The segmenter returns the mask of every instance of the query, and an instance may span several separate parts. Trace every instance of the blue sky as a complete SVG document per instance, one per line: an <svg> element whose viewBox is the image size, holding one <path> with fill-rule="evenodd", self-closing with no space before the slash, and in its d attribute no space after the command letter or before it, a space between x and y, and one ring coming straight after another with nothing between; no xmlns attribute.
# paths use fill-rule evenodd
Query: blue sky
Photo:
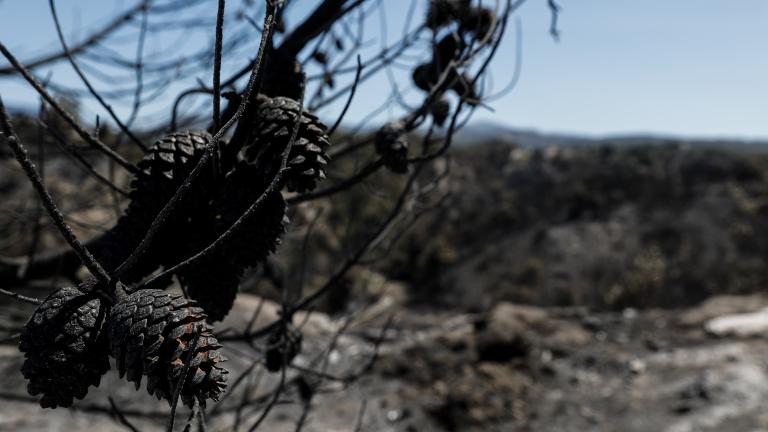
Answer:
<svg viewBox="0 0 768 432"><path fill-rule="evenodd" d="M646 133L710 138L725 137L768 139L768 3L764 0L741 0L735 3L721 0L561 0L563 10L560 19L561 40L555 43L548 33L550 15L545 0L528 0L517 13L522 35L522 75L514 91L491 103L495 111L479 110L473 121L489 121L517 128L532 128L547 132L605 135ZM46 0L0 0L0 40L21 58L50 50L57 47ZM131 6L135 1L61 0L58 6L67 37L75 40L84 33L80 28L101 22L105 17ZM389 96L389 79L384 73L361 87L347 118L353 124ZM496 89L508 82L516 64L516 31L511 28L491 69ZM409 0L384 0L389 42L393 42L405 23ZM19 80L0 79L0 92L7 104L28 105L35 95ZM371 49L362 53L364 61L382 41L380 19L369 20ZM77 82L66 63L51 68L54 80L77 87ZM167 111L167 99L151 103L139 119L147 122ZM417 91L407 89L409 72L391 69L396 82L402 83L406 99L419 97ZM310 9L317 0L297 0L296 15ZM331 119L340 107L336 105L321 113ZM98 112L95 105L86 104L84 111L87 116ZM115 103L119 113L126 115L130 105ZM398 116L397 109L382 112L382 118ZM170 46L178 41L170 39L156 44ZM232 61L223 71L234 70L238 62ZM190 82L177 84L174 89L187 88ZM203 10L214 18L215 9ZM417 10L414 20L422 17L422 10ZM207 41L190 38L191 43Z"/></svg>

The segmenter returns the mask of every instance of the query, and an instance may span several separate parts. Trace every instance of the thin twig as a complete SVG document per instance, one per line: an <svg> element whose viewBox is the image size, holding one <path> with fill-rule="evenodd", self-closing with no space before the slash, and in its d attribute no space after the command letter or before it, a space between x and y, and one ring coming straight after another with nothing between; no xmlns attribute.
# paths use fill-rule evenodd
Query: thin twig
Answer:
<svg viewBox="0 0 768 432"><path fill-rule="evenodd" d="M550 10L551 15L550 28L550 33L555 41L559 41L560 34L558 28L558 19L561 8L556 2L555 0L548 0L548 6Z"/></svg>
<svg viewBox="0 0 768 432"><path fill-rule="evenodd" d="M42 226L42 219L43 207L39 204L35 206L35 213L33 217L34 223L32 231L30 244L26 255L28 265L32 265L40 242L40 237ZM39 168L39 173L42 180L45 181L45 152L44 137L42 131L43 128L39 123L36 128L37 134L37 153ZM45 103L41 97L38 118L42 118L45 114Z"/></svg>
<svg viewBox="0 0 768 432"><path fill-rule="evenodd" d="M206 418L205 407L201 406L198 410L198 432L207 432L207 423Z"/></svg>
<svg viewBox="0 0 768 432"><path fill-rule="evenodd" d="M310 192L287 199L286 202L290 205L295 205L303 202L310 201L335 194L358 184L364 179L378 171L384 164L382 159L378 158L361 169L356 173L350 177L345 179L337 184L318 191Z"/></svg>
<svg viewBox="0 0 768 432"><path fill-rule="evenodd" d="M65 55L72 67L80 78L89 91L109 114L118 126L132 141L136 145L144 152L148 151L146 147L128 128L119 118L111 107L94 88L80 68L72 55L64 37L56 10L55 5L55 0L49 0L49 6L54 22L57 34Z"/></svg>
<svg viewBox="0 0 768 432"><path fill-rule="evenodd" d="M17 159L36 190L51 218L61 234L78 256L85 267L101 282L106 284L110 281L110 277L87 249L77 238L65 221L64 216L55 203L41 179L29 157L28 152L15 133L13 129L1 98L0 99L0 127Z"/></svg>
<svg viewBox="0 0 768 432"><path fill-rule="evenodd" d="M286 368L281 368L281 375L278 387L274 390L272 398L264 409L259 417L247 431L251 432L255 431L267 417L271 410L276 404L284 388L286 379Z"/></svg>
<svg viewBox="0 0 768 432"><path fill-rule="evenodd" d="M362 430L363 421L365 416L365 412L367 407L367 399L365 399L361 402L361 406L356 419L355 426L353 429L354 432L358 432Z"/></svg>
<svg viewBox="0 0 768 432"><path fill-rule="evenodd" d="M323 209L321 206L308 225L302 242L301 251L301 265L299 273L299 281L296 290L294 300L299 299L304 289L305 278L307 271L307 265L309 261L308 257L310 238L318 221L323 214ZM250 331L250 328L246 329Z"/></svg>
<svg viewBox="0 0 768 432"><path fill-rule="evenodd" d="M127 428L133 432L140 432L139 429L134 426L126 417L123 412L119 409L113 398L109 395L108 400L113 412L118 418L119 421Z"/></svg>
<svg viewBox="0 0 768 432"><path fill-rule="evenodd" d="M215 35L214 58L213 83L213 130L219 131L220 122L221 86L220 73L221 71L224 15L225 9L225 0L218 0L218 6ZM219 152L219 145L217 141L212 153L212 164L215 175L218 175L220 169Z"/></svg>
<svg viewBox="0 0 768 432"><path fill-rule="evenodd" d="M249 404L249 396L253 391L253 389L257 388L263 378L266 369L260 368L256 376L249 375L245 389L241 393L240 400L235 411L235 417L232 430L239 431L241 423L243 419L243 413L245 409ZM254 363L260 363L261 358L254 360Z"/></svg>
<svg viewBox="0 0 768 432"><path fill-rule="evenodd" d="M36 298L26 296L13 292L4 289L0 289L0 294L22 301L26 302L31 304L38 305L42 303L42 301Z"/></svg>
<svg viewBox="0 0 768 432"><path fill-rule="evenodd" d="M223 26L225 7L225 0L219 0L218 5L216 28L216 36L214 54L213 87L213 120L214 130L219 130L220 115L221 81L220 77L222 57Z"/></svg>
<svg viewBox="0 0 768 432"><path fill-rule="evenodd" d="M167 426L166 428L167 432L173 432L176 410L180 396L186 381L191 362L196 350L200 335L198 331L188 348L184 361L184 364L181 375L178 380L175 387L173 397L171 401L171 411L169 415Z"/></svg>
<svg viewBox="0 0 768 432"><path fill-rule="evenodd" d="M136 174L139 170L119 154L107 146L96 137L92 136L70 113L66 111L30 72L22 65L18 61L7 49L0 41L0 51L8 60L36 90L80 136L85 141L90 145L106 154L131 173Z"/></svg>
<svg viewBox="0 0 768 432"><path fill-rule="evenodd" d="M133 94L133 105L127 123L128 127L132 126L138 115L142 101L142 96L144 89L144 63L143 59L144 55L144 51L148 22L149 12L145 9L142 14L141 25L136 49L135 64L135 79L136 85Z"/></svg>
<svg viewBox="0 0 768 432"><path fill-rule="evenodd" d="M144 0L125 12L117 16L112 20L106 24L99 30L93 33L80 43L70 49L70 54L77 54L96 44L110 34L120 29L122 25L129 22L136 13L145 9L149 3L149 0ZM46 55L37 59L25 62L26 68L31 69L53 62L60 60L66 56L62 51L57 53ZM0 75L10 75L18 69L12 66L10 67L0 68Z"/></svg>
<svg viewBox="0 0 768 432"><path fill-rule="evenodd" d="M185 426L183 430L185 432L191 432L192 425L194 420L197 418L200 407L199 399L195 399L193 405L192 409L188 418Z"/></svg>
<svg viewBox="0 0 768 432"><path fill-rule="evenodd" d="M415 168L406 183L396 202L385 219L357 250L352 254L348 258L326 282L326 283L309 294L301 300L291 306L290 314L294 312L305 308L339 284L339 283L347 273L365 254L378 237L384 233L397 216L405 203L405 199L413 186L418 175L425 165L420 163ZM251 340L266 335L281 325L283 317L248 334L238 335L232 337L226 336L219 337L219 340Z"/></svg>
<svg viewBox="0 0 768 432"><path fill-rule="evenodd" d="M349 97L340 115L332 127L328 130L328 136L332 136L341 123L347 112L355 95L360 79L361 74L363 67L360 55L357 55L357 68L356 73Z"/></svg>
<svg viewBox="0 0 768 432"><path fill-rule="evenodd" d="M346 261L342 266L325 284L308 295L304 299L293 306L293 310L299 310L306 307L339 283L349 269L357 263L367 251L369 247L388 227L400 212L420 170L424 165L419 165L410 176L398 199L385 220L368 238L366 242L355 251Z"/></svg>
<svg viewBox="0 0 768 432"><path fill-rule="evenodd" d="M254 360L238 377L234 382L228 385L227 392L222 396L218 402L211 411L210 415L212 416L216 415L223 405L224 402L240 385L253 371L257 364L259 364L259 360ZM247 394L247 391L242 393Z"/></svg>
<svg viewBox="0 0 768 432"><path fill-rule="evenodd" d="M112 408L102 404L90 403L82 403L73 405L69 410L82 412L102 414L110 416L114 414ZM160 420L165 418L167 412L159 410L153 410L123 409L123 415L139 417L143 419L147 419ZM33 404L37 406L39 402L37 398L27 395L25 391L23 395L0 390L0 399L4 399Z"/></svg>
<svg viewBox="0 0 768 432"><path fill-rule="evenodd" d="M48 124L42 121L41 124L45 128L53 138L58 147L63 151L65 155L75 162L96 179L103 184L116 193L121 195L127 198L129 193L119 187L112 181L96 171L96 169L81 155L76 151L72 145L65 142L65 138Z"/></svg>

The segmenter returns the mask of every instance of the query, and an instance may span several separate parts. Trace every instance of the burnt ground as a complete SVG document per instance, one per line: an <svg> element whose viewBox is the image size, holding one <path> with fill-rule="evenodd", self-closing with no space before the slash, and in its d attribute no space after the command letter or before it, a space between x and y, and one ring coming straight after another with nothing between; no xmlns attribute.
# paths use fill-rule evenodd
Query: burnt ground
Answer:
<svg viewBox="0 0 768 432"><path fill-rule="evenodd" d="M530 149L503 143L468 146L457 152L451 178L438 186L449 198L445 209L423 219L379 264L382 280L403 282L402 295L383 297L351 324L329 356L320 355L344 320L314 312L304 330L304 352L295 360L298 367L319 367L314 357L328 358L328 373L340 376L365 368L386 317L394 312L395 323L384 335L376 364L354 383L326 381L316 389L304 431L351 431L360 417L363 431L768 431L768 326L742 322L748 335L713 335L703 330L710 319L763 309L768 303L765 297L721 297L763 291L768 281L768 193L768 156L764 153L711 150L689 144ZM71 409L41 410L26 393L14 334L32 312L27 306L2 297L0 307L0 431L97 431L128 430L116 420L108 398L141 430L163 430L169 408L109 372L100 386ZM363 235L382 215L383 198L364 188L334 197L327 212L291 215L297 225L289 234L274 264L286 274L285 286L298 285L296 268L308 268L307 289L335 270L351 225ZM59 236L42 215L30 187L14 160L1 160L0 165L0 259L28 254L35 220L43 222L37 250L47 251L61 245ZM67 159L53 156L44 169L51 191L80 238L92 238L113 224L117 215L110 194L91 177L84 177ZM232 430L235 422L250 427L280 377L257 368L218 406L208 407L210 430ZM296 382L317 380L301 369L289 370L287 391L269 416L263 430L292 431L303 407ZM245 343L225 342L232 382L263 356ZM245 326L258 302L254 296L242 295L237 308L216 332ZM308 265L303 265L303 230L312 219L317 235ZM548 308L553 305L584 305L602 310L620 310L628 305L644 309L600 314L583 307ZM26 294L42 297L57 283L29 287ZM352 287L347 301L360 303L379 296L381 291L357 297ZM405 305L409 297L441 309L414 309ZM277 307L268 303L258 324L274 319ZM244 291L269 295L270 290L244 284ZM178 431L189 411L180 408ZM689 306L713 295L713 300L696 307ZM391 184L384 177L375 187ZM513 306L524 302L541 307Z"/></svg>
<svg viewBox="0 0 768 432"><path fill-rule="evenodd" d="M379 345L378 360L369 372L350 385L328 380L317 388L304 431L350 431L361 418L361 430L380 431L714 431L755 432L768 430L768 332L755 325L745 327L752 335L713 335L703 329L712 318L759 310L768 305L764 297L718 297L698 307L682 310L626 310L620 313L590 313L582 308L543 309L502 303L486 314L464 314L404 309L386 297L351 324L328 357L327 374L341 376L365 368L388 312L397 309L396 320ZM108 397L112 397L122 412L141 430L163 430L168 408L108 372L101 386L72 409L42 410L26 394L18 367L22 359L11 340L0 346L1 380L0 430L51 431L77 429L81 431L127 430L113 419ZM259 413L255 402L238 409L242 400L258 401L277 383L279 374L264 374L258 368L217 407L209 407L209 430L231 430L236 421L249 427ZM287 377L287 392L272 412L263 430L292 431L303 408L297 384L302 379L314 385L315 377L292 368ZM301 367L317 366L312 358L324 349L341 323L323 314L312 314L304 328L306 350L295 362ZM227 342L228 367L235 378L259 357L245 343ZM244 294L234 312L218 329L244 325L258 299ZM267 303L259 320L268 321L278 312L275 304ZM189 411L179 409L179 431Z"/></svg>

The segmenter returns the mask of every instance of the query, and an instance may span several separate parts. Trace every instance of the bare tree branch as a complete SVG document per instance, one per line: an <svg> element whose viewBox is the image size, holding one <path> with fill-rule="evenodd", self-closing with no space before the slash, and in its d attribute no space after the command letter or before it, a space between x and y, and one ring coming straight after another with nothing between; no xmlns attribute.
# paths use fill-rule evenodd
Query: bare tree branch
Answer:
<svg viewBox="0 0 768 432"><path fill-rule="evenodd" d="M22 66L0 41L0 51L9 61L35 89L65 120L78 134L82 139L95 148L100 150L130 172L135 174L138 169L123 158L123 157L107 146L96 137L92 136L72 115L65 110L31 74L24 66Z"/></svg>
<svg viewBox="0 0 768 432"><path fill-rule="evenodd" d="M105 284L109 283L110 277L84 245L81 244L65 221L63 215L54 202L50 194L43 183L28 155L27 151L14 132L1 97L0 99L0 128L5 136L8 143L15 155L17 160L22 167L38 194L42 202L60 233L76 253L82 262L95 277Z"/></svg>
<svg viewBox="0 0 768 432"><path fill-rule="evenodd" d="M98 43L111 34L117 31L134 17L138 13L146 8L151 0L145 0L138 3L133 7L106 23L101 29L94 32L88 37L81 42L70 49L68 55L74 55L79 53ZM63 51L46 55L36 59L24 62L26 69L32 69L57 61L64 59L68 53ZM0 75L9 75L17 72L17 68L13 65L12 67L0 68Z"/></svg>

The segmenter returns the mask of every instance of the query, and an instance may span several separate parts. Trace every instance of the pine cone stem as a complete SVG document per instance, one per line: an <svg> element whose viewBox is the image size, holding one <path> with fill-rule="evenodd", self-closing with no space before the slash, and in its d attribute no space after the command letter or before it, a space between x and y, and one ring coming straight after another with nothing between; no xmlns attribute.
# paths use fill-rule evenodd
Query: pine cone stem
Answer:
<svg viewBox="0 0 768 432"><path fill-rule="evenodd" d="M184 359L184 366L181 375L178 380L173 391L173 396L171 402L171 411L169 415L168 422L166 429L168 431L173 431L176 414L176 410L183 388L184 387L191 364L192 356L197 348L200 336L199 332L194 337L190 344L190 347ZM196 398L198 402L200 401Z"/></svg>

